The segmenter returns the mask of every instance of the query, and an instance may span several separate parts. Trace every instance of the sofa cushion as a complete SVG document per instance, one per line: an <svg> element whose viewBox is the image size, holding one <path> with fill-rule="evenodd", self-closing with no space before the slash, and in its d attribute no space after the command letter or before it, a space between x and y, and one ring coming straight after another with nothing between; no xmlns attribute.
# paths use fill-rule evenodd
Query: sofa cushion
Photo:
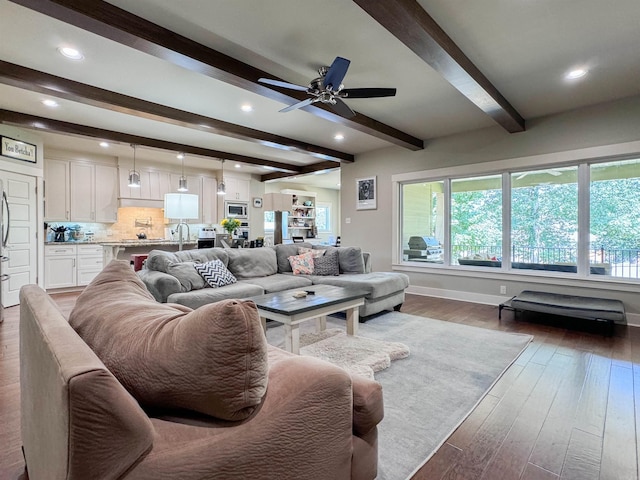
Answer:
<svg viewBox="0 0 640 480"><path fill-rule="evenodd" d="M170 294L167 298L167 302L179 304L194 309L200 308L205 305L229 299L241 299L265 293L263 288L253 281L261 279L252 279L245 281L239 281L236 283L217 288L206 288L189 292L183 292ZM255 283L244 283L250 281Z"/></svg>
<svg viewBox="0 0 640 480"><path fill-rule="evenodd" d="M330 252L337 251L340 270L340 274L361 274L366 272L364 255L360 247L336 247L320 245L314 245L312 248L325 251L325 255Z"/></svg>
<svg viewBox="0 0 640 480"><path fill-rule="evenodd" d="M71 325L130 393L144 406L192 410L226 420L240 420L248 417L259 406L267 388L267 344L255 304L247 301L231 300L206 305L196 310L181 306L156 302L126 261L114 260L89 284L78 298L69 319Z"/></svg>
<svg viewBox="0 0 640 480"><path fill-rule="evenodd" d="M277 274L266 277L242 280L241 282L260 286L264 289L264 293L270 293L293 289L298 289L308 287L312 284L311 280L303 276L288 274Z"/></svg>
<svg viewBox="0 0 640 480"><path fill-rule="evenodd" d="M173 252L169 252L162 250L152 250L149 254L145 266L148 270L154 270L169 273L168 270L169 265L176 263L188 262L201 263L205 263L214 259L220 259L227 267L228 261L228 256L225 249L219 248L207 248L203 249L195 249Z"/></svg>
<svg viewBox="0 0 640 480"><path fill-rule="evenodd" d="M228 269L238 279L242 279L269 276L277 273L277 260L275 251L269 247L260 247L262 248L244 249L227 249L228 259L229 257Z"/></svg>
<svg viewBox="0 0 640 480"><path fill-rule="evenodd" d="M314 261L312 253L305 253L303 254L295 255L288 258L294 275L308 274L312 274L314 269Z"/></svg>
<svg viewBox="0 0 640 480"><path fill-rule="evenodd" d="M321 256L314 258L314 269L313 274L323 276L332 276L339 275L339 269L338 252L334 249Z"/></svg>
<svg viewBox="0 0 640 480"><path fill-rule="evenodd" d="M365 298L370 299L375 299L384 297L400 291L404 291L409 285L409 277L405 274L397 272L371 272L373 273L333 276L321 276L315 275L307 277L315 284L322 284L331 285L348 288L356 288L364 290L368 293Z"/></svg>
<svg viewBox="0 0 640 480"><path fill-rule="evenodd" d="M194 262L181 262L179 263L170 263L167 267L167 273L177 278L181 285L181 291L186 292L201 289L205 287L205 280L196 269Z"/></svg>
<svg viewBox="0 0 640 480"><path fill-rule="evenodd" d="M288 259L290 256L299 255L298 248L311 248L312 244L304 242L306 243L288 244L279 244L274 246L277 258L278 273L291 273L292 269Z"/></svg>
<svg viewBox="0 0 640 480"><path fill-rule="evenodd" d="M194 268L210 287L217 288L232 284L238 282L234 275L230 272L220 260L216 259L209 262L201 264L195 264Z"/></svg>

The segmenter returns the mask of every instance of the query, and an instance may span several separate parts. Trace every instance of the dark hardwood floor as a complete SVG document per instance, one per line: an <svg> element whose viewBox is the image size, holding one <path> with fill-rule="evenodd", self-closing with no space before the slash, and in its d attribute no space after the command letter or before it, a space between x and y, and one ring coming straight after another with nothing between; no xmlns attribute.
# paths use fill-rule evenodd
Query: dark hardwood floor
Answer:
<svg viewBox="0 0 640 480"><path fill-rule="evenodd" d="M421 470L414 476L415 480L454 479L511 480L596 479L609 480L638 479L640 415L640 329L617 326L613 336L604 336L600 330L591 332L564 325L535 323L535 318L514 319L512 312L504 312L501 323L497 318L497 307L412 295L408 295L402 312L479 327L534 335L534 340L471 414ZM24 465L21 452L19 403L18 306L5 310L5 321L0 328L0 479L24 479ZM63 312L68 315L78 294L67 293L53 296ZM633 388L638 379L638 389Z"/></svg>

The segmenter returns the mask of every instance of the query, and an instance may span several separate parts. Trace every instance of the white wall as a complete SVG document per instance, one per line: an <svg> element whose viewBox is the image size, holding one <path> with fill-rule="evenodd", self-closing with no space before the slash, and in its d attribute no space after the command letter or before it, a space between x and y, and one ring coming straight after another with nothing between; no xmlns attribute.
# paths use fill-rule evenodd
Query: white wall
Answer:
<svg viewBox="0 0 640 480"><path fill-rule="evenodd" d="M396 174L534 156L551 162L557 152L559 159L567 159L590 147L607 146L600 151L614 153L620 150L619 144L640 141L640 96L547 117L527 121L527 131L511 135L498 127L426 141L425 150L414 152L398 147L394 147L358 155L354 163L341 165L342 245L362 245L371 253L374 270L392 270L392 233L393 201L391 175ZM417 291L493 303L498 300L499 285L507 285L509 297L526 288L545 290L545 285L524 277L507 276L492 278L446 273L423 273L419 270L410 273L412 287ZM640 314L640 297L637 293L638 286L621 286L609 283L588 282L590 286L562 281L553 286L554 290L577 294L594 294L592 288L598 289L598 296L622 299L630 313ZM356 210L356 178L377 175L377 210Z"/></svg>

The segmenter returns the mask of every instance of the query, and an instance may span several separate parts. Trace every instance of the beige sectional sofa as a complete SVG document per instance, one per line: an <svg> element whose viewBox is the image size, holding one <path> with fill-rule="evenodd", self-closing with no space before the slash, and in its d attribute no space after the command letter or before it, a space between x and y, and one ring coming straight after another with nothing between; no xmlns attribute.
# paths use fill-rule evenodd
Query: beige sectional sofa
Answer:
<svg viewBox="0 0 640 480"><path fill-rule="evenodd" d="M126 262L114 260L98 275L79 297L68 321L49 296L36 285L23 286L20 296L20 369L22 442L30 480L142 479L146 480L259 479L374 479L377 472L377 425L383 417L382 390L377 382L354 376L322 360L294 355L267 344L254 303L229 299L194 310L179 305L157 303Z"/></svg>
<svg viewBox="0 0 640 480"><path fill-rule="evenodd" d="M339 267L339 275L294 275L288 258L297 255L300 248L324 249L307 243L298 243L251 249L230 249L212 248L169 252L158 250L151 251L144 268L137 273L157 301L182 304L194 308L224 299L241 298L290 289L301 289L314 284L326 284L335 286L360 288L367 292L364 305L360 307L359 316L364 317L386 310L399 309L404 300L405 290L409 284L408 275L395 272L372 272L368 253L363 253L359 247L326 247L326 255L337 252ZM194 264L207 262L219 258L237 279L237 283L217 288L209 288L194 268Z"/></svg>

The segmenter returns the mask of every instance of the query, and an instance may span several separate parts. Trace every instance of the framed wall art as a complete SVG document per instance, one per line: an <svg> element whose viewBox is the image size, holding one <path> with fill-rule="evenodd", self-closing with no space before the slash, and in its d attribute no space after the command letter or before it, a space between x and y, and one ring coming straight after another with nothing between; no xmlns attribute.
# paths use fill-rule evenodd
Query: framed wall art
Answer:
<svg viewBox="0 0 640 480"><path fill-rule="evenodd" d="M356 179L356 187L357 201L356 210L377 209L376 176L371 177Z"/></svg>

